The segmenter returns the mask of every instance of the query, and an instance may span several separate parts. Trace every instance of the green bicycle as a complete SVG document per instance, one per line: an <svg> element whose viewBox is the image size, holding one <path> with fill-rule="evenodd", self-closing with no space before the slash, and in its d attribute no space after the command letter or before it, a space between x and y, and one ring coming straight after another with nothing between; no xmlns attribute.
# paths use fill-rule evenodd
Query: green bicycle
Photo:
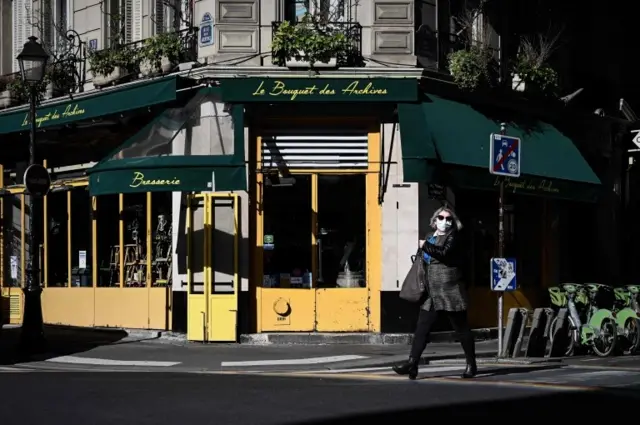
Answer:
<svg viewBox="0 0 640 425"><path fill-rule="evenodd" d="M615 299L615 315L618 333L621 337L621 347L623 352L629 354L635 353L640 347L640 319L637 314L640 308L638 300L638 294L640 294L640 285L628 285L624 287L619 287L614 289Z"/></svg>
<svg viewBox="0 0 640 425"><path fill-rule="evenodd" d="M577 348L589 348L597 355L601 357L608 357L615 351L617 344L617 325L613 314L610 310L597 307L596 300L604 285L596 284L588 284L584 285L573 283L565 283L558 287L548 288L553 305L558 308L567 308L569 313L568 319L568 325L564 331L568 332L567 338L567 345L563 354L568 357L574 354ZM552 332L550 337L552 345L557 333L564 330L556 328L557 320L557 315L551 323Z"/></svg>

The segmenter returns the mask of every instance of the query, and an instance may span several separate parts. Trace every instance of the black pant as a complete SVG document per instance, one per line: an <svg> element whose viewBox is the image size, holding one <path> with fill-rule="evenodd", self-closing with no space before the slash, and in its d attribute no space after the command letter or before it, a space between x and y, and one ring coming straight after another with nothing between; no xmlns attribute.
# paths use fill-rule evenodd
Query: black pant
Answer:
<svg viewBox="0 0 640 425"><path fill-rule="evenodd" d="M428 311L421 309L419 315L411 350L411 358L419 360L426 347L431 330L439 314L443 314L447 316L460 341L468 363L475 363L475 347L474 338L468 323L466 311L449 312L447 311Z"/></svg>

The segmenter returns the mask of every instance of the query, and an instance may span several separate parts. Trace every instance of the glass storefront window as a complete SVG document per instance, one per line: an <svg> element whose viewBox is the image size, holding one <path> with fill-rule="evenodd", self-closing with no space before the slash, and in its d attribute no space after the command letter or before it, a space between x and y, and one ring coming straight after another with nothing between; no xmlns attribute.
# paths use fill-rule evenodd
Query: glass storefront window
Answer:
<svg viewBox="0 0 640 425"><path fill-rule="evenodd" d="M119 265L119 195L98 196L96 200L97 238L97 253L98 279L97 286L102 287L119 287L119 276L120 272Z"/></svg>

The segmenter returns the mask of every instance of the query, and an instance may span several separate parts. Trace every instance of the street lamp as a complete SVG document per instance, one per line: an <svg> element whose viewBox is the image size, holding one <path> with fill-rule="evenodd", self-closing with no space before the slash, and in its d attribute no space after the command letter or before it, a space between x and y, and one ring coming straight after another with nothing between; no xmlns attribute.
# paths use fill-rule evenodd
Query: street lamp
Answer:
<svg viewBox="0 0 640 425"><path fill-rule="evenodd" d="M44 336L41 297L42 288L39 281L38 242L35 217L37 213L35 194L31 193L29 197L29 247L28 268L26 272L27 282L24 290L24 301L23 324L21 334L21 342L22 348L30 353L44 349ZM37 96L37 85L42 82L49 56L35 37L30 36L21 53L17 56L22 80L30 87L30 114L29 166L35 165L36 110Z"/></svg>

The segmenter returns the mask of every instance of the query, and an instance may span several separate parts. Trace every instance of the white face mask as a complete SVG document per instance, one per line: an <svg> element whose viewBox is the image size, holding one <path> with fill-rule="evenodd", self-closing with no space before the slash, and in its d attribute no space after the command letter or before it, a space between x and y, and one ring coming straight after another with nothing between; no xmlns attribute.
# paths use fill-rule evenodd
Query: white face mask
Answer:
<svg viewBox="0 0 640 425"><path fill-rule="evenodd" d="M451 219L452 218L445 219L436 218L436 227L439 232L445 232L449 230L452 224Z"/></svg>

